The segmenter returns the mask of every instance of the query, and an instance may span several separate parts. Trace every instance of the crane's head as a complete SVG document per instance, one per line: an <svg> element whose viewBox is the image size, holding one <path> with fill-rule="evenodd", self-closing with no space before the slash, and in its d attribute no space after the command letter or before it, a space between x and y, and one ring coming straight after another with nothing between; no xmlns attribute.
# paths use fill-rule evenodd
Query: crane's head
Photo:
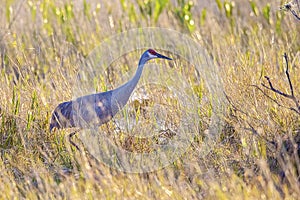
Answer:
<svg viewBox="0 0 300 200"><path fill-rule="evenodd" d="M140 60L140 64L146 64L144 63L152 59L158 58L162 59L173 60L170 58L165 56L158 53L154 50L152 49L148 49L148 50L144 52Z"/></svg>

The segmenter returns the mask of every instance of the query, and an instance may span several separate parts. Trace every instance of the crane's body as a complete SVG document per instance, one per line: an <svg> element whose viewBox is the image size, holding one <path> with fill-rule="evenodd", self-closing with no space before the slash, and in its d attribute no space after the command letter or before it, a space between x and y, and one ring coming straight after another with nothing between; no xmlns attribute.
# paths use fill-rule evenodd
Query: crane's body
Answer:
<svg viewBox="0 0 300 200"><path fill-rule="evenodd" d="M55 128L61 129L64 128L76 127L81 128L86 128L90 126L99 126L102 124L106 123L112 119L118 111L124 107L128 101L141 76L145 63L150 60L155 58L159 58L171 60L172 59L157 53L153 49L149 49L144 52L140 59L138 67L136 72L134 76L131 80L119 87L110 91L83 96L73 100L61 103L57 106L53 112L51 119L50 126L50 132ZM78 148L74 143L70 141L70 142ZM72 137L74 134L69 136Z"/></svg>
<svg viewBox="0 0 300 200"><path fill-rule="evenodd" d="M105 123L109 121L114 115L112 111L111 102L112 91L107 91L109 92L99 93L93 94L80 97L74 100L69 101L61 103L57 106L52 115L50 126L50 131L55 127L59 129L64 128L77 127L81 128L85 128L90 125L100 125Z"/></svg>

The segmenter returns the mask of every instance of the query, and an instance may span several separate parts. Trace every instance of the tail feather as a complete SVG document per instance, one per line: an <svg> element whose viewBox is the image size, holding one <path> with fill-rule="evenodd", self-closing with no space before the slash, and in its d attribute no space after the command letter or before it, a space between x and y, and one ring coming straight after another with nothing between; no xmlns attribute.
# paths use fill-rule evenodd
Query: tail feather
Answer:
<svg viewBox="0 0 300 200"><path fill-rule="evenodd" d="M73 127L75 126L73 118L73 114L72 101L68 101L66 102L60 103L55 109L52 114L49 128L50 132L55 128L61 129L62 128Z"/></svg>

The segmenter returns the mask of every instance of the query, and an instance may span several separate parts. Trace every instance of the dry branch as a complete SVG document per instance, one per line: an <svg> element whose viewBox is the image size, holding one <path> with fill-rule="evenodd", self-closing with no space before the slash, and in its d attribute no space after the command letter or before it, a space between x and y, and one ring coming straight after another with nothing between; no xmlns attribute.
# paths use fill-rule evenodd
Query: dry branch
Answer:
<svg viewBox="0 0 300 200"><path fill-rule="evenodd" d="M293 86L290 77L289 70L288 57L286 53L284 53L284 56L286 64L286 69L285 73L287 77L290 89L290 94L285 93L275 88L274 87L269 77L267 76L265 76L265 77L268 82L269 86L268 86L263 83L262 82L262 86L276 93L289 99L293 100L296 106L296 108L291 107L288 109L290 109L294 111L300 115L300 107L299 100L295 97L294 92ZM275 99L271 98L273 101L278 102ZM268 97L270 98L269 95Z"/></svg>
<svg viewBox="0 0 300 200"><path fill-rule="evenodd" d="M300 15L298 15L296 11L292 8L297 6L298 11L300 14L300 4L299 0L295 0L295 2L291 1L292 2L287 3L280 7L281 10L283 10L291 12L294 17L299 20L300 20Z"/></svg>

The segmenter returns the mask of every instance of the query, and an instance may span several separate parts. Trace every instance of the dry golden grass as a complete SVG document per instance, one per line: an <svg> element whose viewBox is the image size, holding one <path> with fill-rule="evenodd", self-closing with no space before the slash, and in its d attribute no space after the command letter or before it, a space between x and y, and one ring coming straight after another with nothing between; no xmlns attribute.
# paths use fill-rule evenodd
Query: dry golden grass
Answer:
<svg viewBox="0 0 300 200"><path fill-rule="evenodd" d="M177 199L298 199L300 194L299 179L300 115L288 108L296 106L292 101L262 87L261 83L267 83L263 76L270 76L273 86L286 93L290 92L285 73L286 64L282 55L286 52L289 58L291 80L294 87L295 96L300 100L300 55L299 22L291 15L278 9L280 5L266 1L217 1L206 3L182 1L169 2L163 7L160 16L155 12L147 14L150 5L155 8L154 1L115 1L107 2L87 1L80 2L60 1L17 1L11 0L3 2L0 10L0 68L1 72L0 85L0 153L0 199L18 198L41 199ZM72 148L65 137L71 130L65 130L49 133L48 128L51 112L58 103L72 98L72 88L77 71L91 50L98 46L108 36L132 28L154 26L173 29L186 33L206 49L218 65L224 84L224 91L228 100L225 114L221 117L225 122L220 139L214 149L203 158L199 153L209 121L210 113L210 106L205 103L200 113L200 130L193 144L182 157L163 169L152 172L140 174L123 173L99 162L86 152L79 152ZM121 134L115 143L134 151L147 151L150 141L140 141L133 138L123 138ZM129 66L135 66L139 55L135 52L133 56L119 60L113 67L117 73L109 72L117 80L118 72L129 71ZM97 90L102 91L116 84L106 74L100 74L96 82ZM173 67L189 77L196 77L192 66L186 70L188 63L179 61ZM199 95L209 95L202 82L198 83L191 81L191 88ZM114 125L109 124L105 129L113 130ZM173 106L177 103L165 100Z"/></svg>

